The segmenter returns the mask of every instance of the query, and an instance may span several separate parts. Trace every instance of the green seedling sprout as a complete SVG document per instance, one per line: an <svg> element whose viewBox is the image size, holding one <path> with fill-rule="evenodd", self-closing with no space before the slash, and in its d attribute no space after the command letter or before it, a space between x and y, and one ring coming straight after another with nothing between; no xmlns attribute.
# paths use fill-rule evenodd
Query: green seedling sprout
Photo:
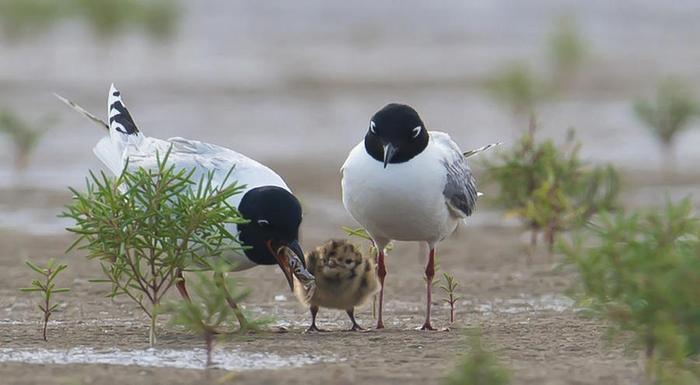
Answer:
<svg viewBox="0 0 700 385"><path fill-rule="evenodd" d="M467 345L469 350L460 361L458 365L446 379L441 383L444 385L505 385L510 384L510 378L509 371L499 361L495 354L484 349L482 345L480 330L470 330L467 334Z"/></svg>
<svg viewBox="0 0 700 385"><path fill-rule="evenodd" d="M55 294L69 292L69 288L57 288L55 283L56 279L61 272L68 267L64 264L56 263L55 259L51 257L44 268L30 261L25 261L25 264L32 270L40 276L40 279L34 279L31 283L31 287L19 289L24 292L38 292L42 297L42 301L37 305L43 314L43 339L47 342L47 326L50 318L54 311L58 308L59 304L52 301Z"/></svg>
<svg viewBox="0 0 700 385"><path fill-rule="evenodd" d="M125 168L120 177L113 179L104 174L96 175L91 173L87 183L87 192L82 192L72 189L73 201L62 215L73 220L75 225L67 230L79 236L70 249L77 247L87 251L87 259L100 261L104 279L93 280L111 285L110 297L124 295L134 301L150 319L149 342L155 345L157 314L154 310L167 292L177 282L180 271L209 266L208 261L217 259L224 254L241 248L235 236L226 230L226 225L245 221L228 200L242 189L235 183L227 184L228 174L219 182L214 182L214 173L208 173L196 179L193 170L177 170L172 166L166 166L170 151L162 158L157 156L157 168L153 170Z"/></svg>
<svg viewBox="0 0 700 385"><path fill-rule="evenodd" d="M491 77L486 84L486 88L494 99L498 102L509 108L512 114L517 116L524 115L528 117L534 116L535 110L538 103L543 99L545 87L543 82L535 75L529 67L522 63L513 63Z"/></svg>
<svg viewBox="0 0 700 385"><path fill-rule="evenodd" d="M674 148L676 136L689 127L690 121L700 115L700 105L685 86L679 80L669 79L658 85L655 99L639 99L634 102L634 111L639 120L646 124L654 138L660 143L663 153L664 171L672 171L675 166L675 155Z"/></svg>
<svg viewBox="0 0 700 385"><path fill-rule="evenodd" d="M700 297L698 293L700 281L700 219L694 213L689 198L679 203L669 203L662 209L640 211L629 214L604 214L569 242L560 242L560 248L568 264L576 269L579 277L571 291L579 306L606 320L609 325L608 338L623 334L630 348L640 349L645 359L647 376L651 383L677 384L682 383L676 376L695 374L695 384L700 378L700 368L696 360L700 350Z"/></svg>
<svg viewBox="0 0 700 385"><path fill-rule="evenodd" d="M219 278L212 280L208 273L202 272L194 272L196 279L192 281L189 287L194 295L191 301L182 300L165 304L159 309L159 313L166 313L171 315L170 324L183 327L188 331L203 337L207 353L206 366L210 367L212 362L213 345L217 336L224 337L228 334L222 334L222 330L235 316L233 309L229 306L228 301L232 299L237 302L244 300L249 294L250 290L240 290L233 279L225 276L225 272L230 271L231 267L226 264L220 264L213 268ZM268 321L252 321L251 325L260 325Z"/></svg>
<svg viewBox="0 0 700 385"><path fill-rule="evenodd" d="M526 61L517 59L499 70L488 78L484 83L486 92L497 102L507 108L516 117L525 116L531 120L535 118L538 106L544 101L560 97L562 92L569 88L573 80L583 65L587 50L587 44L578 31L575 19L568 17L563 17L558 19L549 35L546 47L548 65L544 68L532 68Z"/></svg>
<svg viewBox="0 0 700 385"><path fill-rule="evenodd" d="M445 295L443 302L447 303L450 307L450 326L455 322L455 313L456 305L457 301L462 298L456 295L456 290L459 285L459 283L455 280L454 276L446 272L442 275L442 282L440 287L443 291Z"/></svg>
<svg viewBox="0 0 700 385"><path fill-rule="evenodd" d="M0 132L9 137L14 148L14 165L17 170L23 170L28 166L31 155L46 131L46 126L52 124L52 120L48 118L38 124L41 128L36 128L25 121L15 114L7 110L0 111Z"/></svg>
<svg viewBox="0 0 700 385"><path fill-rule="evenodd" d="M548 47L548 56L552 73L552 84L553 91L560 91L569 86L576 74L580 70L586 55L587 47L586 43L580 34L578 26L574 18L570 17L561 17L556 22L549 36Z"/></svg>

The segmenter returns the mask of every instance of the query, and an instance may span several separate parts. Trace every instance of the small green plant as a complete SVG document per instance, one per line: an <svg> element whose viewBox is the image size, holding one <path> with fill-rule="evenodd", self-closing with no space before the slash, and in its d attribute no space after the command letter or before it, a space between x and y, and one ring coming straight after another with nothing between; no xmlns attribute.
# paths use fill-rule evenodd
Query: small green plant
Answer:
<svg viewBox="0 0 700 385"><path fill-rule="evenodd" d="M28 267L40 276L40 279L34 279L31 283L31 287L19 289L24 292L38 292L42 297L42 301L37 305L43 314L43 339L47 342L47 326L50 318L54 311L58 308L59 304L53 303L52 299L55 294L69 292L69 288L57 288L55 283L56 279L61 272L68 267L64 264L56 263L55 259L51 257L44 268L30 261L25 262Z"/></svg>
<svg viewBox="0 0 700 385"><path fill-rule="evenodd" d="M455 313L456 305L457 301L462 298L456 295L456 290L459 285L459 283L455 280L454 276L446 272L442 275L442 282L440 287L443 291L445 296L442 301L446 303L450 306L450 324L453 324L455 321Z"/></svg>
<svg viewBox="0 0 700 385"><path fill-rule="evenodd" d="M549 40L547 46L547 57L548 67L543 69L532 68L522 61L516 61L507 65L491 76L485 83L485 89L496 101L508 108L513 115L517 117L525 116L532 120L536 115L537 106L542 102L558 96L569 86L581 68L586 54L586 41L581 37L574 18L562 17L557 21L549 35Z"/></svg>
<svg viewBox="0 0 700 385"><path fill-rule="evenodd" d="M7 110L0 111L0 133L3 133L9 137L14 147L14 165L17 170L23 170L28 166L30 157L46 130L45 128L36 128L18 117L17 115ZM44 127L52 123L48 118L40 124Z"/></svg>
<svg viewBox="0 0 700 385"><path fill-rule="evenodd" d="M513 63L505 68L500 72L496 74L486 83L486 87L495 100L508 107L513 115L525 115L529 117L534 115L536 105L541 101L544 96L545 88L544 83L539 79L535 75L529 67L522 63Z"/></svg>
<svg viewBox="0 0 700 385"><path fill-rule="evenodd" d="M646 359L646 368L649 379L658 383L679 384L669 379L695 372L696 380L700 380L700 368L694 359L700 352L700 297L697 292L700 285L700 219L694 215L689 198L677 204L669 202L662 210L645 210L629 214L604 214L569 243L561 242L560 247L568 263L578 271L579 277L571 293L580 305L609 321L609 337L624 333L632 336L631 347L641 349Z"/></svg>
<svg viewBox="0 0 700 385"><path fill-rule="evenodd" d="M165 39L173 33L179 14L177 1L167 0L122 0L118 2L110 0L73 0L74 15L82 17L101 38L110 39L116 34L131 27L140 27L152 37L158 39Z"/></svg>
<svg viewBox="0 0 700 385"><path fill-rule="evenodd" d="M0 5L0 25L4 31L6 36L15 40L45 32L60 21L76 19L86 22L101 39L112 39L120 32L141 28L150 36L157 39L162 39L171 35L175 29L180 13L178 2L173 0L65 0L61 1L41 0L1 0Z"/></svg>
<svg viewBox="0 0 700 385"><path fill-rule="evenodd" d="M480 331L476 330L470 330L467 334L467 342L469 350L449 376L443 381L443 385L506 385L510 383L510 376L508 371L499 361L495 354L484 349L482 345Z"/></svg>
<svg viewBox="0 0 700 385"><path fill-rule="evenodd" d="M507 210L507 214L517 216L532 233L531 244L536 246L538 233L543 232L548 246L551 251L557 234L562 231L577 227L583 224L594 214L600 211L612 210L616 208L616 200L619 190L619 176L612 166L587 167L579 158L578 153L581 145L575 140L574 132L570 133L564 146L558 146L551 140L539 142L535 140L535 128L532 124L529 132L525 133L512 149L502 152L493 160L486 162L486 181L498 186L499 192L492 201Z"/></svg>
<svg viewBox="0 0 700 385"><path fill-rule="evenodd" d="M209 266L208 261L218 259L223 253L240 248L235 236L226 230L226 224L245 222L236 209L226 201L241 190L236 183L227 184L228 174L220 184L215 184L213 172L203 175L196 181L193 170L176 169L167 165L169 151L162 159L158 157L156 170L148 170L141 168L131 171L126 168L120 177L113 179L104 174L96 175L91 172L85 193L72 189L73 201L62 215L75 221L75 226L67 230L80 236L70 249L80 245L80 249L87 250L87 259L99 260L105 278L96 281L110 284L112 288L109 297L125 295L137 303L150 319L149 342L156 343L156 312L152 309L158 306L168 290L177 280L177 272L189 268Z"/></svg>
<svg viewBox="0 0 700 385"><path fill-rule="evenodd" d="M352 228L344 225L341 229L350 237L358 238L363 240L369 242L368 249L369 255L376 258L377 254L378 254L372 239L368 233L365 229L360 227L356 228ZM391 251L393 248L393 243L389 243L386 248L387 251Z"/></svg>
<svg viewBox="0 0 700 385"><path fill-rule="evenodd" d="M645 99L639 99L634 102L634 112L641 121L647 125L655 139L659 141L664 155L664 169L671 170L675 165L674 145L676 136L688 127L691 120L700 114L700 105L682 83L673 79L668 79L658 86L655 100Z"/></svg>
<svg viewBox="0 0 700 385"><path fill-rule="evenodd" d="M550 33L548 44L548 54L552 72L552 88L556 91L560 91L568 86L581 67L586 54L586 43L581 36L577 25L574 19L570 17L562 17L557 20L553 29Z"/></svg>
<svg viewBox="0 0 700 385"><path fill-rule="evenodd" d="M231 270L230 266L224 264L213 268L219 279L212 280L206 272L194 272L196 278L189 287L194 295L191 301L182 300L164 304L157 312L171 314L170 324L180 326L191 332L203 336L207 353L206 366L210 367L212 363L213 344L216 336L226 336L220 332L235 315L233 310L228 304L229 299L239 303L248 296L250 290L240 290L233 278L225 277L224 273ZM258 326L268 321L254 321L250 324Z"/></svg>

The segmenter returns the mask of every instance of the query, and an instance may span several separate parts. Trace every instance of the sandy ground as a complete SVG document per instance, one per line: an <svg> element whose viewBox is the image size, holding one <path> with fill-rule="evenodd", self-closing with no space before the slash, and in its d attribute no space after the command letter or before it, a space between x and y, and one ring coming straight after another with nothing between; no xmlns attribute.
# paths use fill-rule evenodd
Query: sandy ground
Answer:
<svg viewBox="0 0 700 385"><path fill-rule="evenodd" d="M273 315L277 324L286 326L290 332L236 336L218 345L219 352L235 350L251 353L276 353L283 357L301 354L328 361L298 368L244 371L234 375L222 370L210 371L80 364L62 365L0 363L0 375L6 384L164 384L219 383L253 384L300 383L436 384L449 371L465 348L460 338L465 327L482 327L489 348L494 350L512 370L515 384L636 384L641 380L637 361L616 348L608 348L601 338L603 324L578 316L563 293L572 281L571 273L553 271L557 260L539 252L529 256L524 240L528 238L513 226L483 225L462 227L439 248L440 268L454 274L462 286L458 292L464 297L458 308L457 322L450 331L422 332L413 329L422 323L424 307L423 263L414 244L398 244L388 260L386 330L361 333L343 332L348 325L344 312L321 309L319 325L333 331L320 334L303 334L309 319L307 311L293 299L280 272L274 267L253 269L237 275L255 291L245 303L248 310L255 315ZM147 348L147 322L134 305L122 299L114 301L103 298L104 288L86 281L99 273L98 266L77 252L63 258L71 266L60 282L73 290L49 327L49 343L41 341L33 299L17 290L28 283L31 276L21 262L28 257L41 262L52 256L61 256L72 239L68 234L33 235L17 231L2 231L0 235L0 269L3 278L0 287L0 348L61 349L84 347L102 351L118 348L126 350ZM309 209L304 224L304 246L308 248L331 236L340 236L339 227L348 219ZM43 191L5 191L2 195L17 205L30 206L40 202L48 207L67 202L68 194ZM172 349L202 348L200 339L163 325L158 347ZM332 199L333 189L301 189L302 200ZM437 327L447 327L448 309L435 296L434 321ZM358 319L365 327L374 324L369 307L360 309Z"/></svg>

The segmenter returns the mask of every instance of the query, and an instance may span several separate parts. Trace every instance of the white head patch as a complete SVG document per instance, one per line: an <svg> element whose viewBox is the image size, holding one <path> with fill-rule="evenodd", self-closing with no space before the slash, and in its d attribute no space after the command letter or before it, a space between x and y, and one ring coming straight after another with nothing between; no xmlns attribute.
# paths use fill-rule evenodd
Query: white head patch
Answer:
<svg viewBox="0 0 700 385"><path fill-rule="evenodd" d="M423 126L417 126L412 130L413 132L413 138L415 138L421 133L422 127Z"/></svg>

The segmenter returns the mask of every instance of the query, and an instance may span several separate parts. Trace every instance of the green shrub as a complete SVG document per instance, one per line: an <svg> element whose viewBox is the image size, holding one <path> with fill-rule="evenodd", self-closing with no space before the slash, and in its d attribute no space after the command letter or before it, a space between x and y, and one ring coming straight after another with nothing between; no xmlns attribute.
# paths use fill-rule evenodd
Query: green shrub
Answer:
<svg viewBox="0 0 700 385"><path fill-rule="evenodd" d="M508 108L513 114L531 116L534 114L536 105L543 99L546 87L542 81L531 71L529 67L522 63L513 63L503 69L491 77L486 84L486 88L494 99Z"/></svg>
<svg viewBox="0 0 700 385"><path fill-rule="evenodd" d="M109 296L125 295L137 303L151 319L149 338L151 344L155 343L157 313L153 311L168 290L177 280L177 271L196 266L209 268L209 261L215 260L224 253L240 248L235 236L226 230L226 224L245 222L236 209L226 201L241 190L237 183L215 185L211 173L203 175L197 182L193 175L194 170L177 170L172 166L166 166L169 152L158 163L157 169L151 170L140 168L134 171L125 170L119 178L113 179L103 174L99 176L92 173L84 193L72 189L73 201L62 215L75 221L75 226L67 230L80 236L71 248L78 246L88 252L87 259L99 259L105 278L98 281L113 285Z"/></svg>
<svg viewBox="0 0 700 385"><path fill-rule="evenodd" d="M174 32L180 13L178 0L83 0L0 0L0 24L6 35L13 40L46 32L55 24L64 20L78 19L88 24L99 38L111 39L121 32L141 29L153 38L160 39L166 38Z"/></svg>
<svg viewBox="0 0 700 385"><path fill-rule="evenodd" d="M46 131L46 127L52 124L52 119L46 118L39 124L37 124L38 128L28 123L15 114L6 109L0 112L0 133L7 135L14 147L14 167L19 170L23 170L28 166L31 155Z"/></svg>
<svg viewBox="0 0 700 385"><path fill-rule="evenodd" d="M574 296L580 304L609 321L611 337L623 332L633 335L631 346L640 348L646 353L648 376L662 379L680 373L678 369L698 371L697 362L688 359L700 352L700 242L700 219L693 214L690 202L687 198L678 204L668 203L664 210L646 210L628 214L604 214L570 243L561 243L561 249L567 260L579 272L579 279L574 289Z"/></svg>
<svg viewBox="0 0 700 385"><path fill-rule="evenodd" d="M547 45L547 66L543 68L532 68L522 61L517 60L508 64L489 77L485 84L486 91L498 102L508 108L512 114L533 119L536 114L537 106L542 102L561 95L562 91L566 90L583 65L587 49L585 40L581 37L574 18L564 17L558 19L549 35Z"/></svg>
<svg viewBox="0 0 700 385"><path fill-rule="evenodd" d="M560 91L568 86L574 77L579 72L586 54L586 43L580 34L575 19L568 17L561 17L556 22L554 27L549 36L548 47L548 56L552 73L552 85L553 91Z"/></svg>
<svg viewBox="0 0 700 385"><path fill-rule="evenodd" d="M668 170L674 167L674 158L673 147L676 136L688 127L691 120L700 114L700 107L687 88L677 80L669 79L658 85L655 99L639 99L634 102L634 112L641 121L645 123L656 140L661 144L665 158L665 166Z"/></svg>
<svg viewBox="0 0 700 385"><path fill-rule="evenodd" d="M589 167L580 160L578 154L580 146L571 132L564 146L557 146L551 139L540 142L535 140L534 127L529 132L524 134L510 150L500 152L495 159L486 162L486 182L498 185L498 193L492 201L507 210L507 214L517 216L532 233L532 244L536 243L538 233L543 231L550 251L557 233L582 225L596 212L615 209L619 186L619 178L615 169L610 166Z"/></svg>
<svg viewBox="0 0 700 385"><path fill-rule="evenodd" d="M481 336L479 331L470 331L468 337L468 344L469 350L451 374L443 381L443 385L506 385L510 383L510 376L507 369L499 362L495 354L484 349L481 342Z"/></svg>

